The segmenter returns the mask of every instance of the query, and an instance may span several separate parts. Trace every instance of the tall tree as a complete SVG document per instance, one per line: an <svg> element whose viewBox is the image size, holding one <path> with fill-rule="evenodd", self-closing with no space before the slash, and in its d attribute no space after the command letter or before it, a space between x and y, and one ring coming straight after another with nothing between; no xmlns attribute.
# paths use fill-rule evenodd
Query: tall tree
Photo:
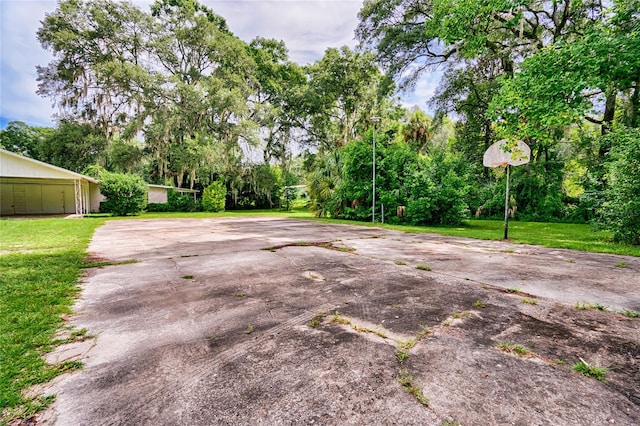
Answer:
<svg viewBox="0 0 640 426"><path fill-rule="evenodd" d="M310 118L310 122L307 129L312 139L322 147L331 148L345 144L358 134L364 132L370 125L369 119L377 111L380 99L384 98L392 91L393 87L384 85L384 77L375 63L375 58L372 54L355 52L345 46L340 49L328 48L323 58L308 68L310 82L306 100Z"/></svg>

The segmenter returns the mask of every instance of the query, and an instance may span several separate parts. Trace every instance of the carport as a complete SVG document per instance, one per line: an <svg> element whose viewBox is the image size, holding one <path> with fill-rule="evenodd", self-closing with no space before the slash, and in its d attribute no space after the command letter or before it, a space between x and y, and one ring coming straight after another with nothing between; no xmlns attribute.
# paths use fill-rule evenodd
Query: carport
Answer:
<svg viewBox="0 0 640 426"><path fill-rule="evenodd" d="M99 194L98 181L90 177L86 176L5 150L0 147L0 215L4 216L28 214L71 214L84 215L92 209L91 194Z"/></svg>

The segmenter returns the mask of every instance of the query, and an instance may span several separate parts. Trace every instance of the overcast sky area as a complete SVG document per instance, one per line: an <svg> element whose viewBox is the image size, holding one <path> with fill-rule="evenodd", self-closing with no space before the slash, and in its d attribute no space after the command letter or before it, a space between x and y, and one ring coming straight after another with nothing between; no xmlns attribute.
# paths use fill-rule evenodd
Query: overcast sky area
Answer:
<svg viewBox="0 0 640 426"><path fill-rule="evenodd" d="M301 64L313 63L321 58L327 48L346 45L352 48L356 47L354 31L358 23L357 15L362 5L362 0L200 0L227 20L228 26L234 34L247 42L258 36L283 40L288 48L291 60ZM55 112L50 100L37 95L36 66L49 64L53 56L41 47L36 38L36 33L45 14L56 10L57 0L0 0L0 129L4 129L9 121L22 121L33 126L54 126L53 116ZM427 111L426 103L431 96L438 82L435 75L421 79L412 93L400 94L406 107L416 105ZM151 1L132 1L147 12Z"/></svg>

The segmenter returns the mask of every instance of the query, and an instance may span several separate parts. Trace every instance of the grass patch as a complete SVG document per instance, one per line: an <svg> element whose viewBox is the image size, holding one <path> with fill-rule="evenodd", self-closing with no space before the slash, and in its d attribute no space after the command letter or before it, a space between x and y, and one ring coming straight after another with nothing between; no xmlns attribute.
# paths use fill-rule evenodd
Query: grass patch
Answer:
<svg viewBox="0 0 640 426"><path fill-rule="evenodd" d="M104 223L104 219L58 219L0 220L0 234L2 238L2 254L0 258L0 347L0 418L0 424L17 417L28 417L45 408L52 401L53 397L32 399L23 397L22 391L34 384L45 383L64 372L79 368L83 365L77 361L52 365L45 362L41 355L53 349L56 344L64 343L65 339L55 339L54 335L63 324L62 315L71 313L71 307L78 292L78 278L85 263L87 245L96 228ZM70 334L72 339L77 339L87 333L81 330Z"/></svg>
<svg viewBox="0 0 640 426"><path fill-rule="evenodd" d="M424 264L417 264L415 268L419 270L430 271L433 269L428 265Z"/></svg>
<svg viewBox="0 0 640 426"><path fill-rule="evenodd" d="M522 293L522 292L519 288L515 287L511 287L513 288L507 288L506 291L507 293L518 294Z"/></svg>
<svg viewBox="0 0 640 426"><path fill-rule="evenodd" d="M237 291L232 294L236 297L243 297L247 295L242 291Z"/></svg>
<svg viewBox="0 0 640 426"><path fill-rule="evenodd" d="M407 262L400 260L395 260L394 264L402 266L407 265Z"/></svg>
<svg viewBox="0 0 640 426"><path fill-rule="evenodd" d="M620 262L615 265L615 266L619 268L625 268L627 267L627 263L625 262Z"/></svg>
<svg viewBox="0 0 640 426"><path fill-rule="evenodd" d="M403 368L400 372L397 378L398 382L405 388L407 392L414 396L423 406L429 407L429 401L420 388L415 385L413 377L409 374L408 370Z"/></svg>
<svg viewBox="0 0 640 426"><path fill-rule="evenodd" d="M607 368L589 364L584 360L580 357L580 361L572 365L572 369L577 372L587 377L593 377L602 382L605 382L605 377L607 370Z"/></svg>
<svg viewBox="0 0 640 426"><path fill-rule="evenodd" d="M245 330L245 334L251 334L254 330L254 326L252 324L248 324L246 329Z"/></svg>
<svg viewBox="0 0 640 426"><path fill-rule="evenodd" d="M500 342L498 347L501 351L519 356L529 356L533 355L532 351L524 346L508 342Z"/></svg>
<svg viewBox="0 0 640 426"><path fill-rule="evenodd" d="M478 300L473 303L473 305L474 307L479 308L486 308L486 305L483 301L479 300Z"/></svg>
<svg viewBox="0 0 640 426"><path fill-rule="evenodd" d="M398 344L399 347L407 350L412 348L416 345L418 340L414 338L412 338L408 340L403 342L404 341L399 341Z"/></svg>
<svg viewBox="0 0 640 426"><path fill-rule="evenodd" d="M340 324L345 325L350 325L351 323L350 319L346 317L340 315L336 312L330 319L329 321L332 323Z"/></svg>
<svg viewBox="0 0 640 426"><path fill-rule="evenodd" d="M580 310L596 310L604 312L608 310L608 307L604 305L598 303L580 302L575 302L577 303L573 306L577 309Z"/></svg>
<svg viewBox="0 0 640 426"><path fill-rule="evenodd" d="M363 327L356 325L352 325L352 328L357 332L368 333L376 335L384 339L387 339L388 337L384 332L379 330L367 328L368 327Z"/></svg>
<svg viewBox="0 0 640 426"><path fill-rule="evenodd" d="M533 305L537 305L537 299L533 298L523 298L521 303Z"/></svg>
<svg viewBox="0 0 640 426"><path fill-rule="evenodd" d="M194 277L194 275L185 275L181 277L184 279L193 279Z"/></svg>
<svg viewBox="0 0 640 426"><path fill-rule="evenodd" d="M632 318L640 318L640 311L636 311L628 309L624 309L623 314L624 315L627 317Z"/></svg>
<svg viewBox="0 0 640 426"><path fill-rule="evenodd" d="M405 360L409 358L409 354L408 351L401 349L397 349L395 353L396 358L399 363L403 363Z"/></svg>
<svg viewBox="0 0 640 426"><path fill-rule="evenodd" d="M431 330L428 326L422 325L420 325L421 331L416 334L416 338L418 341L423 339L430 335L431 334Z"/></svg>
<svg viewBox="0 0 640 426"><path fill-rule="evenodd" d="M322 312L320 312L315 314L308 324L309 327L314 328L318 327L323 321L326 316L326 313Z"/></svg>

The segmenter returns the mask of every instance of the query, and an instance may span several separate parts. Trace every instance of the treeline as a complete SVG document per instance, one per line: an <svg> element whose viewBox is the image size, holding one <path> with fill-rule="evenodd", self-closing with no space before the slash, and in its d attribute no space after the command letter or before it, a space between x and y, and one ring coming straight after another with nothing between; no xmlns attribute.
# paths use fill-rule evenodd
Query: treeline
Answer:
<svg viewBox="0 0 640 426"><path fill-rule="evenodd" d="M284 42L258 38L246 44L230 32L223 18L194 0L157 0L147 12L127 2L63 0L43 22L37 36L44 47L54 54L55 61L38 69L40 94L53 100L59 108L58 129L37 129L14 122L1 134L4 147L80 172L94 163L112 171L140 174L148 182L202 189L219 180L227 189L227 207L273 207L289 185L306 183L311 206L318 214L357 219L372 217L373 116L381 117L376 126L376 213L379 218L384 204L386 219L421 224L451 224L468 217L500 217L504 206L504 170L482 168L482 154L497 139L522 140L532 148L532 162L513 169L511 209L517 220L589 222L612 229L615 239L640 245L640 185L638 116L640 101L640 17L637 0L607 2L531 1L373 0L364 3L356 34L362 45L359 50L329 48L315 64L303 66L290 62ZM408 87L436 66L444 73L431 105L436 114L432 118L416 108L408 111L399 105L394 81Z"/></svg>

